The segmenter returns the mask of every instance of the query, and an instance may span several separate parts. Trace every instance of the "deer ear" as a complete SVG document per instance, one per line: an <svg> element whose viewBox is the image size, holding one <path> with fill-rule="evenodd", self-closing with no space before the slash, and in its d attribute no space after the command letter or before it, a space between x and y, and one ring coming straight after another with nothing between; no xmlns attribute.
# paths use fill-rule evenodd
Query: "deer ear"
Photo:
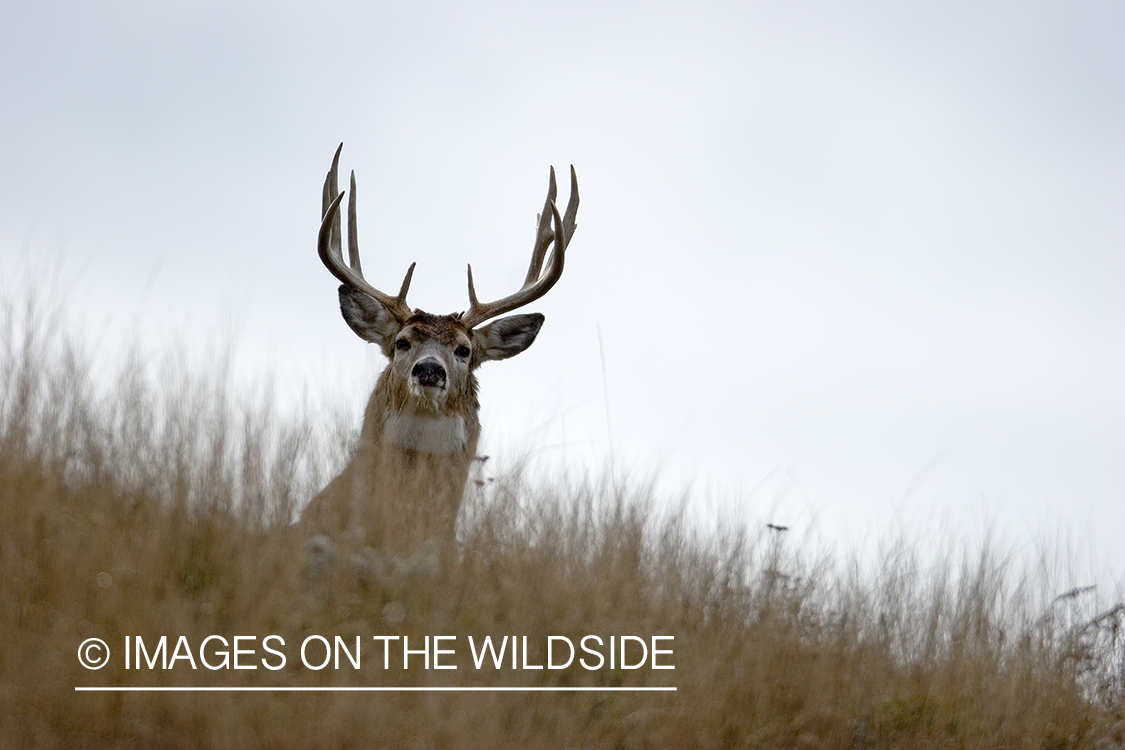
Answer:
<svg viewBox="0 0 1125 750"><path fill-rule="evenodd" d="M522 352L533 343L545 319L541 313L515 315L499 319L480 329L474 329L473 336L481 362L506 359Z"/></svg>
<svg viewBox="0 0 1125 750"><path fill-rule="evenodd" d="M369 342L378 344L389 358L393 353L393 341L400 328L399 324L383 305L368 295L348 285L340 285L339 290L340 309L344 320L359 337Z"/></svg>

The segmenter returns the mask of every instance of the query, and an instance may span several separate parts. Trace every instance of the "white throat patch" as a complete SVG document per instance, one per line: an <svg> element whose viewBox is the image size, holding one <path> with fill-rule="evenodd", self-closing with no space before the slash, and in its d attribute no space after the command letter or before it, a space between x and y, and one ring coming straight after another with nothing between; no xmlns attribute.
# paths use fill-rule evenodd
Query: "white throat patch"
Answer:
<svg viewBox="0 0 1125 750"><path fill-rule="evenodd" d="M394 444L406 449L428 454L441 455L453 455L463 452L467 443L467 434L464 417L460 416L431 416L419 414L390 413L387 418L384 429L386 438Z"/></svg>

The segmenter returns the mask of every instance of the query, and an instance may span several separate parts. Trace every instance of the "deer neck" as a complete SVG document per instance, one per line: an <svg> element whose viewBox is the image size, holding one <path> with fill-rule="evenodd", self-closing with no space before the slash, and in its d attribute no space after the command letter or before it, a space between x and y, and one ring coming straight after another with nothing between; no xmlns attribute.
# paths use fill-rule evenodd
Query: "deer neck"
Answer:
<svg viewBox="0 0 1125 750"><path fill-rule="evenodd" d="M468 447L469 441L468 427L462 415L442 415L429 412L411 412L403 410L387 412L384 417L383 437L386 442L399 448L431 455L463 455Z"/></svg>

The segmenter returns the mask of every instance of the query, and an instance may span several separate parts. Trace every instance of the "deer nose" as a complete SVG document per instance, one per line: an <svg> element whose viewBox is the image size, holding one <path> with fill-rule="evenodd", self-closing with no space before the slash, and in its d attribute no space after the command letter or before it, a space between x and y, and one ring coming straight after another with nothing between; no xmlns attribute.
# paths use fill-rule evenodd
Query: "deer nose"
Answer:
<svg viewBox="0 0 1125 750"><path fill-rule="evenodd" d="M445 387L446 381L446 373L442 364L435 359L431 358L427 358L416 363L412 369L412 375L420 385L431 387Z"/></svg>

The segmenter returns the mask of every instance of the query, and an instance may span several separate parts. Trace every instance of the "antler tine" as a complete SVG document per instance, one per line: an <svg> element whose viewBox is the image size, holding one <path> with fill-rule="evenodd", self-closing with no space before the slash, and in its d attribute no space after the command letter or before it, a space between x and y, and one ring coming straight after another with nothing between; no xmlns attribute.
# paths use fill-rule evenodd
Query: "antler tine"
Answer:
<svg viewBox="0 0 1125 750"><path fill-rule="evenodd" d="M363 277L360 261L356 213L356 187L354 171L351 175L348 224L349 263L345 265L342 254L340 205L344 194L337 189L338 162L343 144L340 144L325 182L322 197L323 214L318 239L318 253L322 262L335 277L345 284L361 291L381 303L396 320L404 324L412 314L405 301L415 265L409 267L398 295L394 298L382 292L367 282Z"/></svg>
<svg viewBox="0 0 1125 750"><path fill-rule="evenodd" d="M362 273L358 242L358 226L356 208L357 203L355 174L353 169L350 176L350 187L348 211L348 233L349 255L349 264L354 271L362 277Z"/></svg>
<svg viewBox="0 0 1125 750"><path fill-rule="evenodd" d="M334 155L331 168L327 174L322 193L322 218L326 214L331 203L339 192L337 180L338 168L339 159L342 151L343 143L341 143Z"/></svg>
<svg viewBox="0 0 1125 750"><path fill-rule="evenodd" d="M566 211L563 217L563 223L567 244L577 227L576 218L579 202L579 196L576 172L572 164L570 170L571 182L570 197Z"/></svg>
<svg viewBox="0 0 1125 750"><path fill-rule="evenodd" d="M339 159L342 149L342 142L335 153L331 168L326 176L322 193L322 223L333 201L339 193L337 176ZM339 220L332 224L330 239L330 245L334 248L339 248L341 230Z"/></svg>
<svg viewBox="0 0 1125 750"><path fill-rule="evenodd" d="M538 218L538 229L527 276L521 289L513 294L491 303L480 303L476 296L470 264L468 270L468 281L470 308L462 317L462 321L468 328L472 328L484 321L501 314L521 307L544 296L561 277L564 266L566 248L576 227L576 217L579 201L576 173L572 165L571 170L571 192L564 218L560 217L555 201L557 190L555 174L552 166L547 199L543 211ZM547 247L554 243L546 271L540 276Z"/></svg>
<svg viewBox="0 0 1125 750"><path fill-rule="evenodd" d="M549 188L542 212L537 217L537 235L528 272L525 278L524 285L533 283L539 276L547 248L551 243L554 237L551 225L551 207L554 203L557 196L557 186L555 172L553 165L550 169Z"/></svg>

